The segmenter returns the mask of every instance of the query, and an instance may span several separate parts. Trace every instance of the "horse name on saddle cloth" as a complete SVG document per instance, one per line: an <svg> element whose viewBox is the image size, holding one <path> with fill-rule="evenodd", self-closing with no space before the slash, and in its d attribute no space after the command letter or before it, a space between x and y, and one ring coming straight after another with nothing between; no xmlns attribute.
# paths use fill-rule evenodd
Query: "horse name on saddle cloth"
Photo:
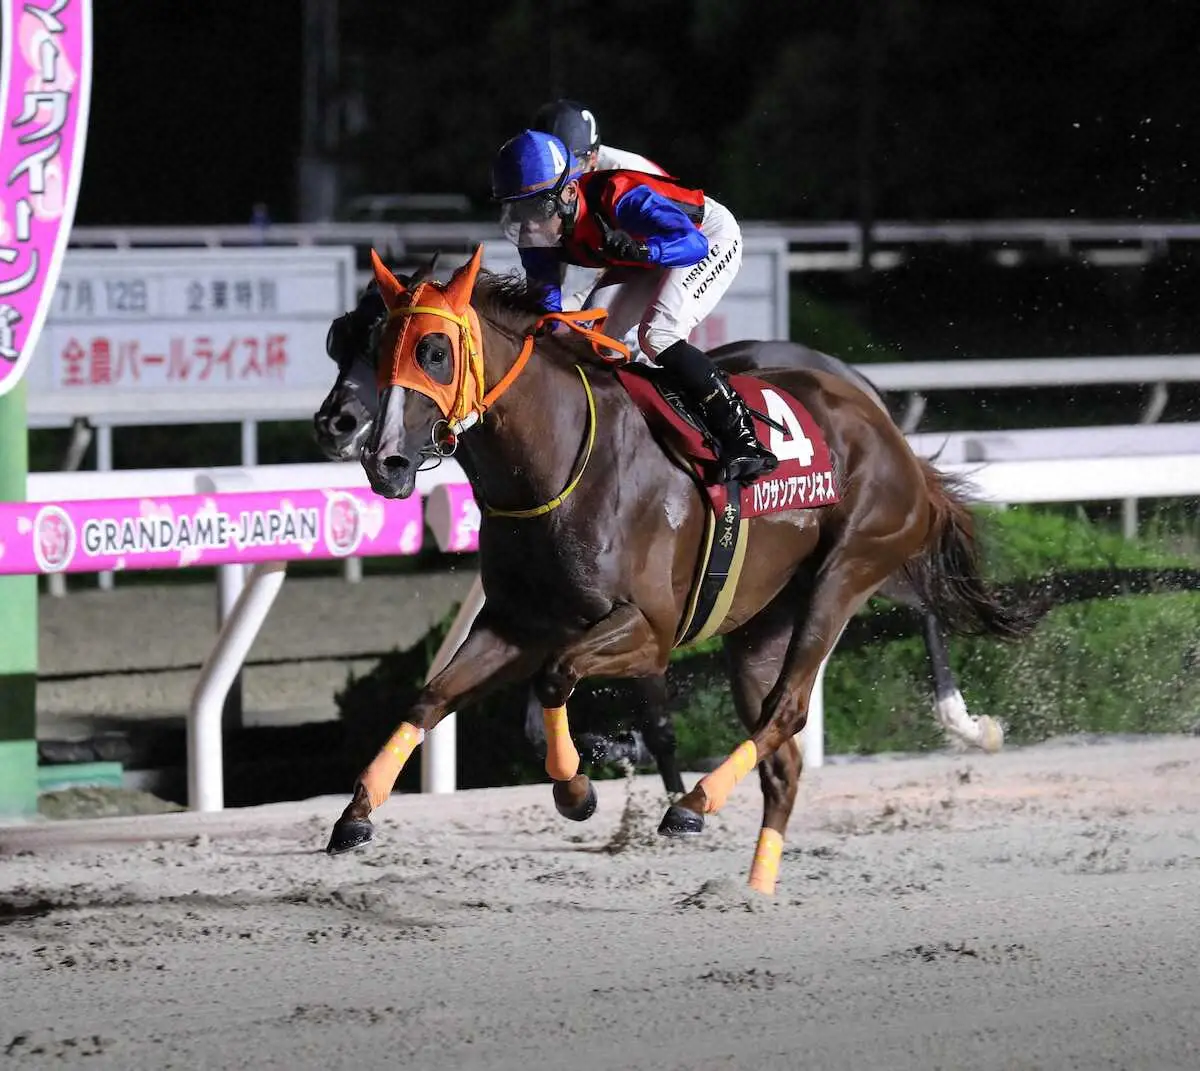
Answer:
<svg viewBox="0 0 1200 1071"><path fill-rule="evenodd" d="M694 417L664 381L661 373L638 364L617 368L617 376L643 414L655 436L677 463L690 472L706 493L710 508L697 579L676 639L677 646L699 642L715 633L731 605L744 559L748 519L778 512L828 506L841 500L824 435L806 408L780 387L749 375L731 375L730 383L753 411L766 414L782 431L755 417L754 424L759 440L780 460L776 470L746 487L712 481L715 455Z"/></svg>

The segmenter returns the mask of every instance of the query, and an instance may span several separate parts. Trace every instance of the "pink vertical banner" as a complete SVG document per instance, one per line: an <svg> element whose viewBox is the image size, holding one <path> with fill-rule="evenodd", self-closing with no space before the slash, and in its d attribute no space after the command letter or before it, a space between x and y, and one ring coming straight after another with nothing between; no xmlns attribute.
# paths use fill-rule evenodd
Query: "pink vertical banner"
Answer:
<svg viewBox="0 0 1200 1071"><path fill-rule="evenodd" d="M27 367L55 290L74 215L85 149L91 77L91 0L0 0L0 99L3 103L3 124L0 128L0 396L14 387Z"/></svg>

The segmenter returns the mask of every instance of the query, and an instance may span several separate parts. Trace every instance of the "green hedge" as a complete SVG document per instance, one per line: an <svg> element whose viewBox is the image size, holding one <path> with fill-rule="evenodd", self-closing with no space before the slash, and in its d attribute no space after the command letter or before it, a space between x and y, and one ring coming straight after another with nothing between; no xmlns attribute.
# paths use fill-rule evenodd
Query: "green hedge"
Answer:
<svg viewBox="0 0 1200 1071"><path fill-rule="evenodd" d="M1100 599L1054 607L1031 637L1013 646L982 638L950 638L952 664L970 710L1001 718L1012 743L1031 742L1061 733L1181 731L1200 721L1200 591ZM834 754L940 747L942 737L930 714L932 691L924 643L909 636L836 653L825 676L827 750ZM1165 538L1130 541L1074 510L1018 508L978 511L991 580L1005 582L1070 570L1195 565L1195 558L1169 547ZM729 693L718 640L695 649L674 652L670 671L680 760L686 767L727 752L743 738ZM523 737L524 689L509 689L464 718L459 774L466 785L543 779L539 764ZM415 695L441 631L418 650L388 657L371 675L350 683L337 699L352 729L350 742L362 755L380 744ZM590 700L588 684L578 689L572 708ZM861 613L879 613L885 600L873 600ZM613 710L624 705L609 698Z"/></svg>

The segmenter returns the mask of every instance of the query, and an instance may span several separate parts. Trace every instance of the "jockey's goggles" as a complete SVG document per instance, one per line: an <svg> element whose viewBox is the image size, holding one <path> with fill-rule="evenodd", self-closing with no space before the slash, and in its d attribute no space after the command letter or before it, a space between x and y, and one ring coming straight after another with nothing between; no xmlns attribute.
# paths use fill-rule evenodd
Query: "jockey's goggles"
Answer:
<svg viewBox="0 0 1200 1071"><path fill-rule="evenodd" d="M502 211L502 222L510 221L518 223L541 223L552 219L558 214L560 207L559 193L556 189L516 200L505 201Z"/></svg>
<svg viewBox="0 0 1200 1071"><path fill-rule="evenodd" d="M569 160L552 188L528 196L504 201L500 223L506 238L519 247L552 247L559 244L562 229L561 222L565 208L561 193L573 174Z"/></svg>
<svg viewBox="0 0 1200 1071"><path fill-rule="evenodd" d="M518 247L551 247L558 244L562 229L559 200L556 193L545 193L504 203L500 223L506 238Z"/></svg>

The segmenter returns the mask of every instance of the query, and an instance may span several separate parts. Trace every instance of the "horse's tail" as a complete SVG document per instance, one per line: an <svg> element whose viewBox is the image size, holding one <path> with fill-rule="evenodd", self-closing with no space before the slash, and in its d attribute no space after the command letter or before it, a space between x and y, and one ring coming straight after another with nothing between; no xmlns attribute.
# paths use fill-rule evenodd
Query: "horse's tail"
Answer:
<svg viewBox="0 0 1200 1071"><path fill-rule="evenodd" d="M948 630L961 635L986 634L1005 640L1017 640L1029 634L1042 616L1041 608L1005 604L982 577L979 548L965 490L966 481L956 476L941 472L928 461L920 458L933 515L933 522L924 549L905 566L906 575L926 608L936 614Z"/></svg>

